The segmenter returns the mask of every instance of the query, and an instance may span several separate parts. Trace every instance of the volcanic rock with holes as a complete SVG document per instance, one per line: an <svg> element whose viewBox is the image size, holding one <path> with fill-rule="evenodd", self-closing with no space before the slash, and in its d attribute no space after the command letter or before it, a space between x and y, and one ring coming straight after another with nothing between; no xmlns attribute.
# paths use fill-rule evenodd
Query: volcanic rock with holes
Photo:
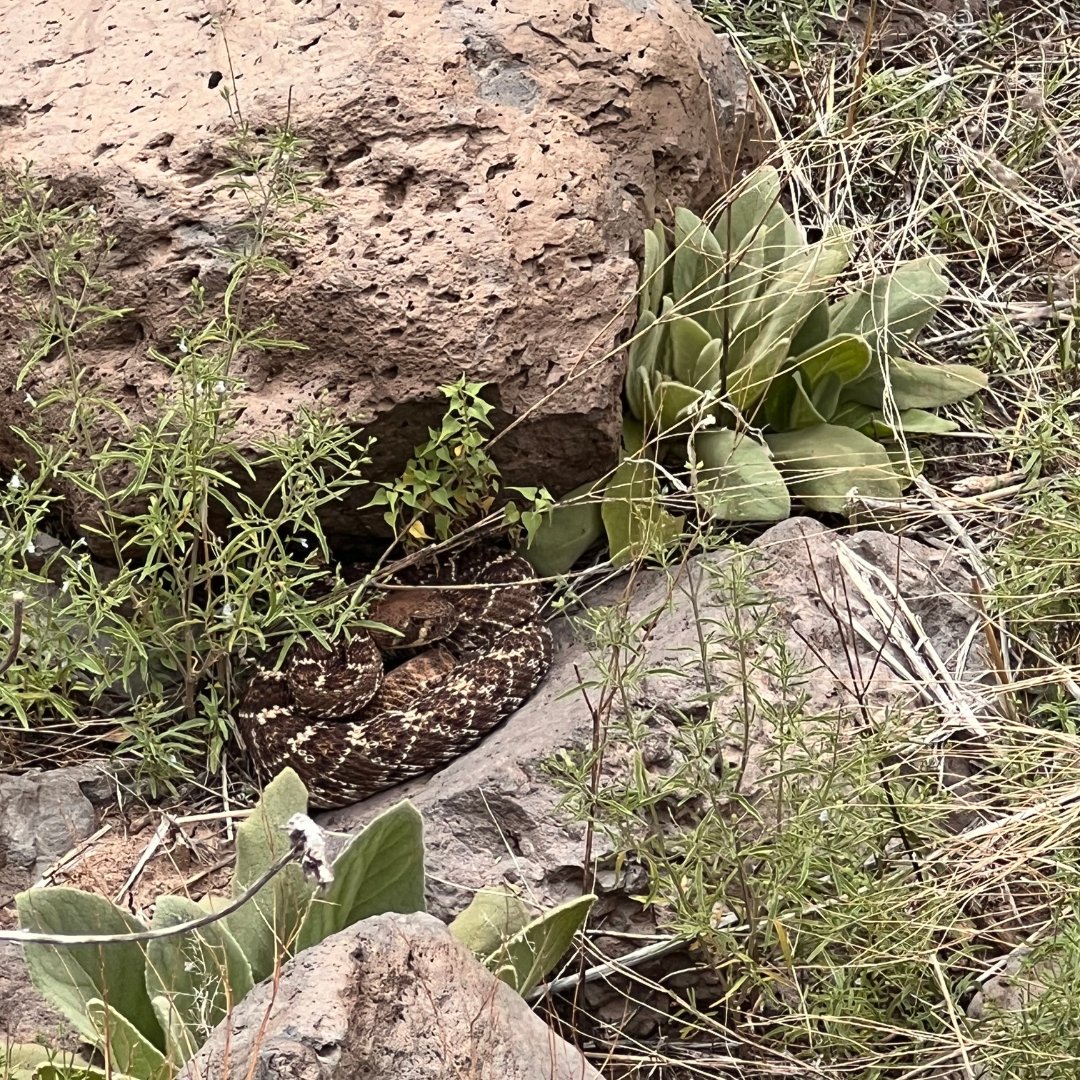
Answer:
<svg viewBox="0 0 1080 1080"><path fill-rule="evenodd" d="M185 1069L179 1080L242 1076L392 1080L599 1080L600 1076L579 1051L550 1030L515 991L489 974L439 921L425 915L390 915L369 918L324 940L284 966L279 980L268 980L253 990Z"/></svg>
<svg viewBox="0 0 1080 1080"><path fill-rule="evenodd" d="M109 303L132 312L104 329L80 354L92 389L134 421L155 416L169 372L147 356L151 344L178 356L170 336L197 276L213 298L224 289L226 262L217 250L237 241L245 200L219 183L234 125L221 92L229 86L250 129L269 133L287 120L308 143L326 207L296 225L305 243L286 244L287 278L260 280L244 311L249 323L273 312L282 336L305 343L307 352L247 353L237 367L242 442L282 433L304 407L323 407L378 438L370 476L392 478L445 405L436 388L462 374L489 383L498 427L518 421L494 450L508 483L546 484L557 494L593 477L615 461L621 423L621 363L608 355L625 325L637 274L630 252L655 211L671 203L703 208L726 190L737 164L757 147L749 89L731 48L680 0L373 0L298 4L292 0L148 3L144 0L56 0L45 7L17 4L0 23L0 167L32 163L63 200L91 205L117 242L102 271L114 288ZM13 302L0 305L0 465L27 456L8 427L27 423L29 406L68 376L63 357L50 357L16 393L21 328ZM355 534L355 508L341 505L325 522L332 540ZM119 435L122 419L102 411L95 438ZM82 494L69 490L77 523L92 513ZM9 297L13 264L0 265L0 295ZM45 425L65 429L64 411L45 411Z"/></svg>

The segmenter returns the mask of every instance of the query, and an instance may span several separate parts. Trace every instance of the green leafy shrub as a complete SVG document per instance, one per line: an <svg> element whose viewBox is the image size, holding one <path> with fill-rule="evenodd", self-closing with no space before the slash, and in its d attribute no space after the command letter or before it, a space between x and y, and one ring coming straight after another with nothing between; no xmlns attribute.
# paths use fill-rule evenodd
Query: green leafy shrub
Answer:
<svg viewBox="0 0 1080 1080"><path fill-rule="evenodd" d="M709 224L685 208L675 210L673 231L658 221L645 235L637 324L628 346L623 459L604 491L598 513L586 513L569 497L546 517L531 553L537 566L550 574L564 571L604 530L614 562L626 562L654 551L679 535L683 521L662 507L659 470L686 468L697 511L707 519L736 522L781 520L789 515L792 494L818 512L841 512L852 487L870 497L898 498L909 477L893 443L911 435L949 432L956 426L929 410L958 401L986 386L985 375L966 365L921 365L898 354L931 319L947 293L942 260L933 256L908 262L835 300L829 293L851 259L849 234L834 229L813 243L779 203L780 181L776 170L765 166L751 176L740 194ZM597 502L595 486L586 495Z"/></svg>
<svg viewBox="0 0 1080 1080"><path fill-rule="evenodd" d="M414 455L397 480L379 483L369 506L386 508L382 517L394 532L395 539L421 544L442 540L489 515L502 489L500 471L487 450L492 424L488 416L494 407L480 396L487 384L468 380L463 374L456 382L438 388L448 403L439 428L429 428L427 441L415 447ZM499 512L508 525L523 528L528 536L535 530L543 510L553 502L543 487L507 487L525 500L524 510L512 501Z"/></svg>
<svg viewBox="0 0 1080 1080"><path fill-rule="evenodd" d="M149 780L167 782L202 752L215 770L230 732L233 659L305 636L327 637L356 612L357 596L340 589L315 605L309 598L311 583L326 577L330 554L319 520L324 510L362 488L366 448L346 426L314 412L298 416L294 430L241 451L235 433L240 414L238 360L269 349L302 347L277 335L271 322L248 319L255 280L288 271L271 252L312 205L299 170L304 146L289 131L259 137L241 130L232 149L236 165L222 181L250 203L251 226L241 247L219 254L229 276L224 294L212 303L196 279L190 303L167 343L149 353L161 365L161 388L147 418L131 417L99 390L79 351L127 313L111 303L101 266L112 245L97 215L85 207L65 205L30 175L6 178L0 200L0 251L15 267L12 285L27 327L19 389L29 409L28 423L13 431L26 453L0 487L0 589L28 595L20 655L0 683L0 711L21 729L61 719L82 726L108 716ZM85 505L83 535L71 545L38 552L39 538L73 492ZM257 474L270 480L261 489L251 482ZM91 546L109 568L91 559ZM0 625L12 620L4 604Z"/></svg>
<svg viewBox="0 0 1080 1080"><path fill-rule="evenodd" d="M84 1061L40 1061L28 1046L0 1050L0 1062L31 1077L96 1075L169 1080L256 983L272 975L282 961L362 919L386 912L413 913L425 909L423 823L416 809L405 800L371 821L333 861L331 885L323 891L306 879L299 866L291 862L243 905L199 930L148 941L73 945L26 943L25 956L34 985L105 1058L104 1073L88 1072ZM524 995L557 964L583 925L595 897L581 897L534 918L525 904L512 893L483 889L449 929L499 978ZM128 934L177 925L206 915L220 905L213 897L198 903L177 895L158 898L150 928L101 896L69 887L24 891L15 900L22 928L52 934ZM286 769L268 785L253 813L238 829L232 895L239 898L290 850L284 825L307 810L307 790L293 771Z"/></svg>
<svg viewBox="0 0 1080 1080"><path fill-rule="evenodd" d="M14 432L26 453L0 487L0 591L27 595L22 647L0 684L0 712L20 731L59 720L90 730L105 717L153 789L189 772L200 756L214 772L230 735L236 664L260 652L281 655L301 637L325 643L347 626L360 626L364 589L348 588L340 578L320 521L328 508L371 492L402 540L442 539L488 513L500 491L498 470L487 451L490 406L479 396L483 385L462 379L439 389L448 400L446 415L395 483L370 485L364 474L370 443L334 415L302 411L291 431L241 450L237 429L242 410L240 363L268 350L304 348L277 333L272 321L247 318L259 280L289 272L273 252L316 202L306 193L311 176L299 170L305 146L289 131L257 137L241 129L222 183L249 203L247 239L233 251L219 251L229 276L222 295L212 300L196 278L188 307L168 340L148 353L161 366L161 389L147 419L132 418L100 391L80 355L84 343L129 314L113 304L101 265L113 245L99 218L85 207L65 205L29 174L6 178L0 189L0 253L15 265L13 285L27 328L19 387L30 409L29 422ZM76 543L40 553L36 547L72 492L91 507ZM550 499L540 488L510 488L520 500L488 515L491 523L530 533ZM13 611L0 606L0 628L11 629ZM47 368L49 391L42 394L34 380Z"/></svg>

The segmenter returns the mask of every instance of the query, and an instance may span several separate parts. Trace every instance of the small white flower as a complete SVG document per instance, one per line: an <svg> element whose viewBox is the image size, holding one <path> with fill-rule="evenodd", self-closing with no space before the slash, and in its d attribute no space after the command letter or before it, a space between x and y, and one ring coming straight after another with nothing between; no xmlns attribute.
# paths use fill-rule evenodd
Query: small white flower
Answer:
<svg viewBox="0 0 1080 1080"><path fill-rule="evenodd" d="M69 590L70 584L69 580L65 578L62 582L60 592L61 590L61 594L66 594Z"/></svg>
<svg viewBox="0 0 1080 1080"><path fill-rule="evenodd" d="M226 387L223 381L219 379L215 383L213 388L215 393L219 395L224 395L226 391Z"/></svg>
<svg viewBox="0 0 1080 1080"><path fill-rule="evenodd" d="M829 821L829 814L828 809L822 809L819 814L818 817L819 822L826 825Z"/></svg>
<svg viewBox="0 0 1080 1080"><path fill-rule="evenodd" d="M33 555L37 553L36 545L35 545L33 539L27 542L25 549L25 553Z"/></svg>
<svg viewBox="0 0 1080 1080"><path fill-rule="evenodd" d="M205 391L205 384L202 380L196 381L195 390L195 396L202 396Z"/></svg>
<svg viewBox="0 0 1080 1080"><path fill-rule="evenodd" d="M17 470L12 473L8 483L8 487L13 490L17 490L25 486L24 482L21 477L20 473Z"/></svg>
<svg viewBox="0 0 1080 1080"><path fill-rule="evenodd" d="M178 348L181 353L185 355L188 351L188 347L186 339L181 339L178 344Z"/></svg>
<svg viewBox="0 0 1080 1080"><path fill-rule="evenodd" d="M221 616L224 621L231 621L234 614L234 610L230 604L227 602L221 607Z"/></svg>
<svg viewBox="0 0 1080 1080"><path fill-rule="evenodd" d="M306 550L310 547L306 539L300 538L298 542L303 549Z"/></svg>
<svg viewBox="0 0 1080 1080"><path fill-rule="evenodd" d="M185 962L184 967L184 971L187 973L195 973L196 969L195 962L190 960Z"/></svg>

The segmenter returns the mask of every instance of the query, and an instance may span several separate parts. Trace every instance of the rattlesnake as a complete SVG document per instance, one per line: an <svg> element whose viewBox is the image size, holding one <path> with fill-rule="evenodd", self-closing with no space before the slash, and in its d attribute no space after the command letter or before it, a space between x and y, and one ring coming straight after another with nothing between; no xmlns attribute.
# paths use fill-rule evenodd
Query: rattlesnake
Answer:
<svg viewBox="0 0 1080 1080"><path fill-rule="evenodd" d="M541 594L526 560L481 544L405 571L396 583L413 587L392 591L376 603L367 617L401 632L401 637L371 628L326 648L310 641L293 646L279 672L260 667L253 675L237 711L238 726L258 769L265 779L290 765L308 787L311 806L325 808L345 805L446 764L470 749L523 703L538 686L551 662L552 636L539 617ZM410 658L386 671L387 661L402 653Z"/></svg>

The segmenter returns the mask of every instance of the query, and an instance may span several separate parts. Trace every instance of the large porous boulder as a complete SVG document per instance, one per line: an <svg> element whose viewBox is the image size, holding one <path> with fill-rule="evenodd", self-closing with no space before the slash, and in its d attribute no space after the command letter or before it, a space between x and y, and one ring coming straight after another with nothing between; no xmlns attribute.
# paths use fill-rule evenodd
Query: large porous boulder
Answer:
<svg viewBox="0 0 1080 1080"><path fill-rule="evenodd" d="M588 1064L579 1051L550 1030L517 993L488 973L439 921L427 915L384 915L365 920L311 947L285 966L279 980L261 983L238 1006L186 1068L180 1080L204 1080L232 1075L339 1080L454 1080L462 1076L483 1080L599 1080L600 1074Z"/></svg>
<svg viewBox="0 0 1080 1080"><path fill-rule="evenodd" d="M0 167L30 161L63 198L91 204L117 243L102 272L115 288L109 302L132 312L84 344L85 389L121 406L121 415L103 411L94 437L116 436L124 423L155 416L168 370L147 356L152 344L178 358L169 336L197 276L214 297L224 289L226 264L218 249L233 243L247 204L219 183L234 125L220 91L232 86L249 130L263 133L290 122L307 143L328 206L295 225L303 243L284 244L288 277L259 281L244 309L249 322L273 313L283 336L306 344L308 352L245 353L237 362L242 443L285 432L303 407L318 406L378 437L371 474L394 476L444 405L436 387L462 374L489 383L498 427L509 429L494 450L508 483L545 483L556 494L595 477L615 460L620 428L621 361L613 350L630 317L637 270L630 254L655 212L676 203L702 208L726 190L739 163L755 154L752 95L731 48L680 0L464 0L371 0L349 5L243 0L226 5L106 0L51 18L30 4L10 10L0 24ZM0 304L0 464L27 455L8 428L26 422L28 406L69 375L65 359L52 356L14 393L20 363L15 303ZM332 538L355 532L355 509L329 510L326 525ZM76 522L90 513L85 494L72 490ZM0 268L0 295L10 296L12 263ZM46 425L65 431L63 409L45 412Z"/></svg>

